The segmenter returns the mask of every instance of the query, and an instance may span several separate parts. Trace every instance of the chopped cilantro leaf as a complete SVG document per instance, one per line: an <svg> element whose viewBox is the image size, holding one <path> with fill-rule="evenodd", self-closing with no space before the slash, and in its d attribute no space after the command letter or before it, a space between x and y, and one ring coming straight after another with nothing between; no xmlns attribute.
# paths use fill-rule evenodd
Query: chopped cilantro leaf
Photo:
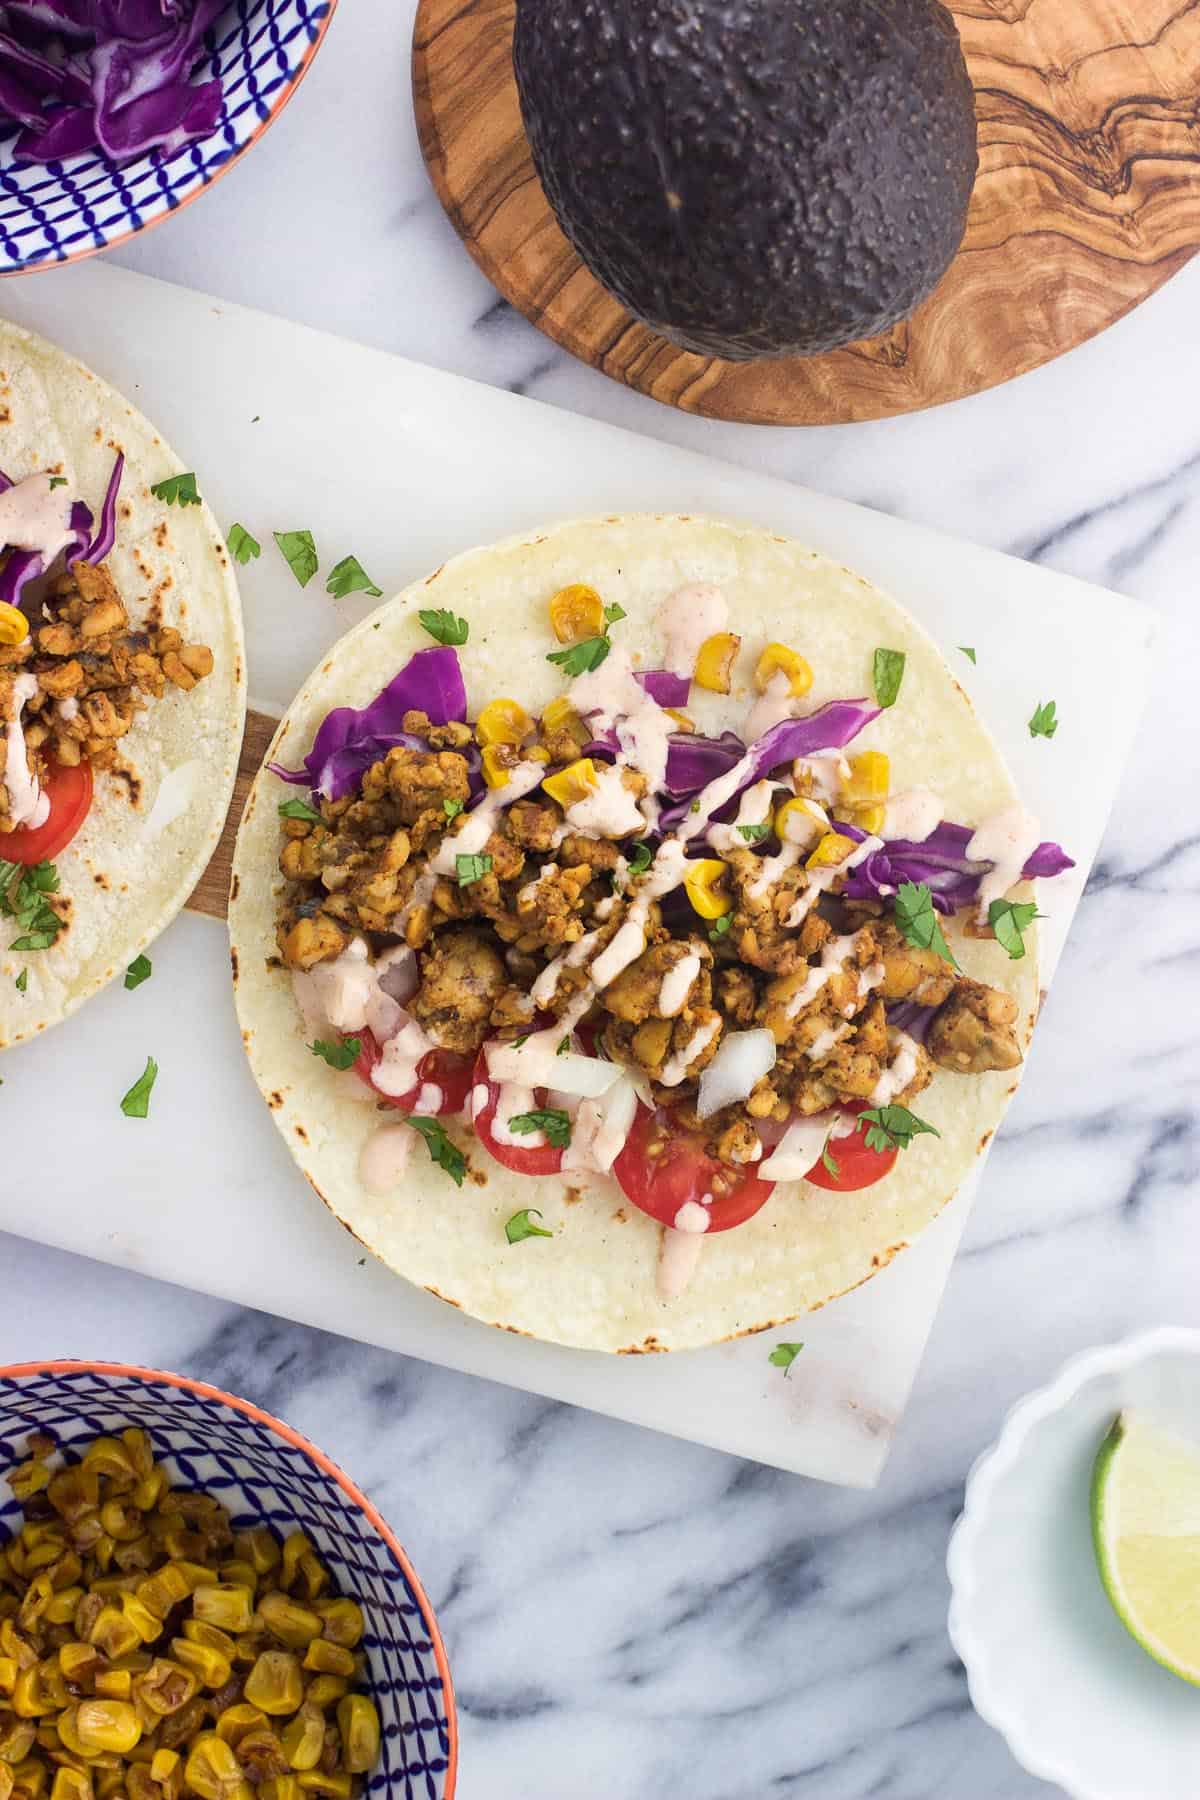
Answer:
<svg viewBox="0 0 1200 1800"><path fill-rule="evenodd" d="M28 980L28 969L23 969L14 982L17 990L23 993L27 992Z"/></svg>
<svg viewBox="0 0 1200 1800"><path fill-rule="evenodd" d="M230 529L227 541L230 552L239 565L244 565L261 556L261 544L239 523L234 523Z"/></svg>
<svg viewBox="0 0 1200 1800"><path fill-rule="evenodd" d="M330 571L325 590L335 598L344 598L356 592L365 592L368 596L381 597L383 592L370 578L356 557L348 554Z"/></svg>
<svg viewBox="0 0 1200 1800"><path fill-rule="evenodd" d="M571 1121L566 1111L559 1109L535 1109L526 1113L513 1116L507 1121L508 1129L522 1135L542 1132L550 1145L556 1148L566 1148L571 1140Z"/></svg>
<svg viewBox="0 0 1200 1800"><path fill-rule="evenodd" d="M840 1166L832 1154L827 1143L821 1154L821 1161L826 1170L836 1179L840 1174Z"/></svg>
<svg viewBox="0 0 1200 1800"><path fill-rule="evenodd" d="M933 950L953 967L957 965L947 943L937 914L933 907L931 889L924 883L905 882L900 885L895 898L894 909L897 926L907 942L917 948Z"/></svg>
<svg viewBox="0 0 1200 1800"><path fill-rule="evenodd" d="M157 498L168 504L177 504L182 507L200 503L201 498L197 490L195 472L187 472L168 477L157 483L151 485L150 492Z"/></svg>
<svg viewBox="0 0 1200 1800"><path fill-rule="evenodd" d="M158 1066L153 1057L148 1057L142 1074L126 1093L120 1103L121 1111L125 1116L133 1118L144 1118L148 1116L150 1097L158 1075Z"/></svg>
<svg viewBox="0 0 1200 1800"><path fill-rule="evenodd" d="M424 630L438 643L447 646L458 646L466 643L469 635L469 622L446 609L422 609L417 615Z"/></svg>
<svg viewBox="0 0 1200 1800"><path fill-rule="evenodd" d="M304 588L316 573L319 565L319 559L311 530L303 529L286 532L277 532L273 534L278 547L288 564L299 585Z"/></svg>
<svg viewBox="0 0 1200 1800"><path fill-rule="evenodd" d="M732 919L732 913L727 913L716 920L709 933L710 941L718 941L730 930Z"/></svg>
<svg viewBox="0 0 1200 1800"><path fill-rule="evenodd" d="M152 971L152 964L149 958L142 954L133 960L127 968L124 979L124 988L131 992L151 977Z"/></svg>
<svg viewBox="0 0 1200 1800"><path fill-rule="evenodd" d="M906 653L886 648L877 648L874 653L873 675L876 698L880 708L890 708L897 699L905 669Z"/></svg>
<svg viewBox="0 0 1200 1800"><path fill-rule="evenodd" d="M604 606L603 613L606 624L616 623L628 617L626 611L617 603L612 603Z"/></svg>
<svg viewBox="0 0 1200 1800"><path fill-rule="evenodd" d="M594 670L602 664L610 652L611 644L608 636L604 635L589 638L567 648L547 655L547 660L561 667L565 674L573 678Z"/></svg>
<svg viewBox="0 0 1200 1800"><path fill-rule="evenodd" d="M767 822L757 824L739 825L736 828L739 834L748 842L759 842L769 834L770 827Z"/></svg>
<svg viewBox="0 0 1200 1800"><path fill-rule="evenodd" d="M0 861L0 916L13 918L25 933L10 944L9 949L25 952L46 949L55 942L64 924L45 897L58 891L59 879L55 865L45 861L29 867Z"/></svg>
<svg viewBox="0 0 1200 1800"><path fill-rule="evenodd" d="M490 854L467 854L459 853L455 858L458 886L464 887L472 884L488 874L492 867L493 860Z"/></svg>
<svg viewBox="0 0 1200 1800"><path fill-rule="evenodd" d="M1056 715L1056 702L1052 700L1045 703L1039 704L1029 722L1029 731L1032 738L1040 737L1053 738L1058 728L1059 721Z"/></svg>
<svg viewBox="0 0 1200 1800"><path fill-rule="evenodd" d="M559 1042L556 1048L556 1055L561 1055L565 1054L570 1050L571 1040L570 1034L565 1034Z"/></svg>
<svg viewBox="0 0 1200 1800"><path fill-rule="evenodd" d="M804 1346L802 1342L781 1342L769 1353L768 1362L773 1366L781 1368L785 1371L785 1377L789 1373L794 1362Z"/></svg>
<svg viewBox="0 0 1200 1800"><path fill-rule="evenodd" d="M976 651L974 647L963 646L959 646L960 652L969 659L974 666L977 662Z"/></svg>
<svg viewBox="0 0 1200 1800"><path fill-rule="evenodd" d="M867 1125L866 1144L868 1148L880 1152L907 1148L914 1136L922 1134L941 1135L936 1128L921 1120L903 1105L891 1104L863 1111L859 1119Z"/></svg>
<svg viewBox="0 0 1200 1800"><path fill-rule="evenodd" d="M1012 960L1019 960L1025 955L1024 930L1039 916L1035 902L1014 902L1004 899L998 899L990 903L987 919L997 941Z"/></svg>
<svg viewBox="0 0 1200 1800"><path fill-rule="evenodd" d="M307 802L298 798L293 798L278 804L278 813L281 818L300 820L311 823L321 823L321 814Z"/></svg>
<svg viewBox="0 0 1200 1800"><path fill-rule="evenodd" d="M51 493L59 487L68 485L66 476L52 475L49 478L49 488Z"/></svg>
<svg viewBox="0 0 1200 1800"><path fill-rule="evenodd" d="M361 1052L361 1039L355 1035L335 1041L317 1040L307 1046L313 1055L321 1058L333 1069L343 1071L351 1069Z"/></svg>
<svg viewBox="0 0 1200 1800"><path fill-rule="evenodd" d="M630 874L640 874L649 868L653 859L650 846L643 842L637 842L634 847L632 852L628 859L628 870Z"/></svg>
<svg viewBox="0 0 1200 1800"><path fill-rule="evenodd" d="M448 821L452 820L463 811L464 804L461 800L445 798L442 803L444 813Z"/></svg>
<svg viewBox="0 0 1200 1800"><path fill-rule="evenodd" d="M466 1170L466 1158L454 1144L444 1128L434 1119L409 1115L402 1115L404 1121L424 1138L432 1161L446 1172L458 1187L462 1186Z"/></svg>
<svg viewBox="0 0 1200 1800"><path fill-rule="evenodd" d="M523 1209L510 1217L505 1226L505 1234L509 1244L515 1244L531 1237L551 1238L555 1234L532 1223L533 1218L541 1219L543 1215L538 1209Z"/></svg>

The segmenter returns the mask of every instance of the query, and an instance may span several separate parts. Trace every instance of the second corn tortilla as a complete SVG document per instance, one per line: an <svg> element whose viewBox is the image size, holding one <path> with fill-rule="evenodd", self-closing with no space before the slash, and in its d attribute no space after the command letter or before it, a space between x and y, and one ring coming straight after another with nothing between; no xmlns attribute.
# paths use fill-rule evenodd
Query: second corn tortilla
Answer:
<svg viewBox="0 0 1200 1800"><path fill-rule="evenodd" d="M942 1135L917 1138L884 1181L860 1193L834 1194L803 1184L784 1185L748 1224L707 1238L692 1285L668 1305L654 1291L662 1228L627 1202L613 1181L591 1176L587 1189L510 1173L475 1144L469 1126L455 1121L453 1134L471 1158L467 1180L457 1189L418 1144L402 1188L384 1198L368 1193L357 1176L358 1154L381 1115L354 1076L337 1076L309 1052L287 973L276 965L275 922L280 891L278 802L294 793L264 767L251 790L236 850L230 920L238 1011L252 1069L294 1158L334 1214L391 1269L486 1322L567 1345L616 1352L685 1349L768 1328L817 1307L867 1279L914 1239L947 1203L984 1150L1016 1088L1019 1071L963 1077L939 1070L921 1097L920 1112ZM548 599L563 585L585 581L628 615L612 628L643 668L662 660L653 620L661 599L685 582L708 581L722 588L742 644L732 696L694 693L688 709L701 731L741 725L752 697L748 675L761 644L777 639L801 651L815 672L805 711L837 698L869 694L874 648L902 649L908 657L899 701L855 739L852 750L881 749L890 756L893 791L924 784L941 793L947 818L974 824L1016 800L1016 790L1000 754L931 640L901 607L863 578L789 539L714 518L636 515L573 522L463 554L386 604L334 646L288 711L267 758L299 766L324 715L336 705L364 706L428 638L415 616L422 607L448 608L470 621L470 640L460 651L472 719L489 699L512 695L533 714L564 685L549 663ZM995 942L970 939L952 919L946 937L965 972L1015 996L1019 1037L1027 1044L1038 996L1036 936L1028 931L1026 957L1013 962ZM537 1206L554 1237L507 1244L503 1225L515 1210Z"/></svg>

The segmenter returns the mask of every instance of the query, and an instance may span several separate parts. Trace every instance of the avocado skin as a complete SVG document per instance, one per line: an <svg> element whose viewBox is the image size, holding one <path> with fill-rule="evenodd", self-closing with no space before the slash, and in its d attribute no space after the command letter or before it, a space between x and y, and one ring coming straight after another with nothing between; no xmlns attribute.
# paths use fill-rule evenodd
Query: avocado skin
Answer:
<svg viewBox="0 0 1200 1800"><path fill-rule="evenodd" d="M565 234L593 274L636 316L683 349L732 360L816 354L880 333L908 315L933 291L961 243L978 160L974 98L953 18L936 0L517 0L514 65L524 121L538 175Z"/></svg>

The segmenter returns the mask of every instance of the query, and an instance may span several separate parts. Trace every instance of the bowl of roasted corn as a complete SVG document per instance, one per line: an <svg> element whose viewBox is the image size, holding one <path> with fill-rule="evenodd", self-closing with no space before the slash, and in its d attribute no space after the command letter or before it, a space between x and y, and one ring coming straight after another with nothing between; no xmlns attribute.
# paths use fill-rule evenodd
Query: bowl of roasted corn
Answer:
<svg viewBox="0 0 1200 1800"><path fill-rule="evenodd" d="M246 1401L177 1375L110 1364L58 1362L0 1369L0 1800L449 1800L455 1789L457 1739L453 1693L444 1649L430 1606L399 1543L370 1502L328 1457L292 1429Z"/></svg>

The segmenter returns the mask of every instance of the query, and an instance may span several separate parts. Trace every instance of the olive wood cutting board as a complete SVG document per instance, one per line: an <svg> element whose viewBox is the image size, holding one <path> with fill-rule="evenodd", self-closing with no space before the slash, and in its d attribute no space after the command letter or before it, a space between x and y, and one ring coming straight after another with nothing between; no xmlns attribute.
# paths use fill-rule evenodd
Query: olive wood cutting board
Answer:
<svg viewBox="0 0 1200 1800"><path fill-rule="evenodd" d="M827 424L900 414L971 394L1035 368L1105 328L1150 295L1200 248L1200 0L951 0L977 96L981 165L962 249L940 286L914 316L887 334L815 358L735 363L681 351L634 317L590 275L559 228L532 165L510 60L515 0L419 0L414 33L414 92L422 152L442 205L476 262L505 298L572 355L660 402L713 418L772 424Z"/></svg>
<svg viewBox="0 0 1200 1800"><path fill-rule="evenodd" d="M187 910L223 920L227 918L230 881L236 836L250 787L264 759L267 749L279 723L279 715L249 708L247 714L233 795L221 835L212 857L186 904Z"/></svg>
<svg viewBox="0 0 1200 1800"><path fill-rule="evenodd" d="M458 551L565 517L633 510L708 511L792 534L890 589L944 645L978 645L978 666L958 656L956 670L1004 750L1027 802L1079 860L1076 870L1043 890L1043 979L1048 981L1097 847L1147 688L1149 613L1132 601L901 520L185 289L150 280L96 259L5 288L2 312L67 346L144 407L192 468L218 521L240 520L265 544L262 557L239 570L253 699L233 820L280 714L333 643L378 603L363 594L335 600L317 578L301 589L269 540L273 528L310 527L325 570L352 550L384 593L395 593ZM117 979L62 1025L3 1056L6 1168L37 1170L37 1180L0 1180L0 1234L11 1232L339 1333L806 1474L862 1486L877 1479L901 1417L971 1200L974 1178L919 1239L868 1284L803 1320L804 1354L786 1380L766 1359L776 1333L680 1355L617 1357L577 1351L488 1328L389 1272L337 1223L292 1162L247 1067L232 1001L224 912L232 824L194 906L152 944L153 976L128 992ZM986 1217L1001 1234L1039 1229L1065 1182L1047 1177L1034 1124L1061 1111L1060 1066L1104 1049L1076 1043L1068 983L1062 1010L1046 1018L1020 1101L1027 1120L986 1172ZM151 1054L160 1068L148 1118L130 1121L118 1103ZM1062 722L1050 753L1025 727L1034 700L1054 695ZM120 1351L122 1320L111 1317L106 1349ZM1113 707L1112 668L1121 669L1121 705Z"/></svg>

